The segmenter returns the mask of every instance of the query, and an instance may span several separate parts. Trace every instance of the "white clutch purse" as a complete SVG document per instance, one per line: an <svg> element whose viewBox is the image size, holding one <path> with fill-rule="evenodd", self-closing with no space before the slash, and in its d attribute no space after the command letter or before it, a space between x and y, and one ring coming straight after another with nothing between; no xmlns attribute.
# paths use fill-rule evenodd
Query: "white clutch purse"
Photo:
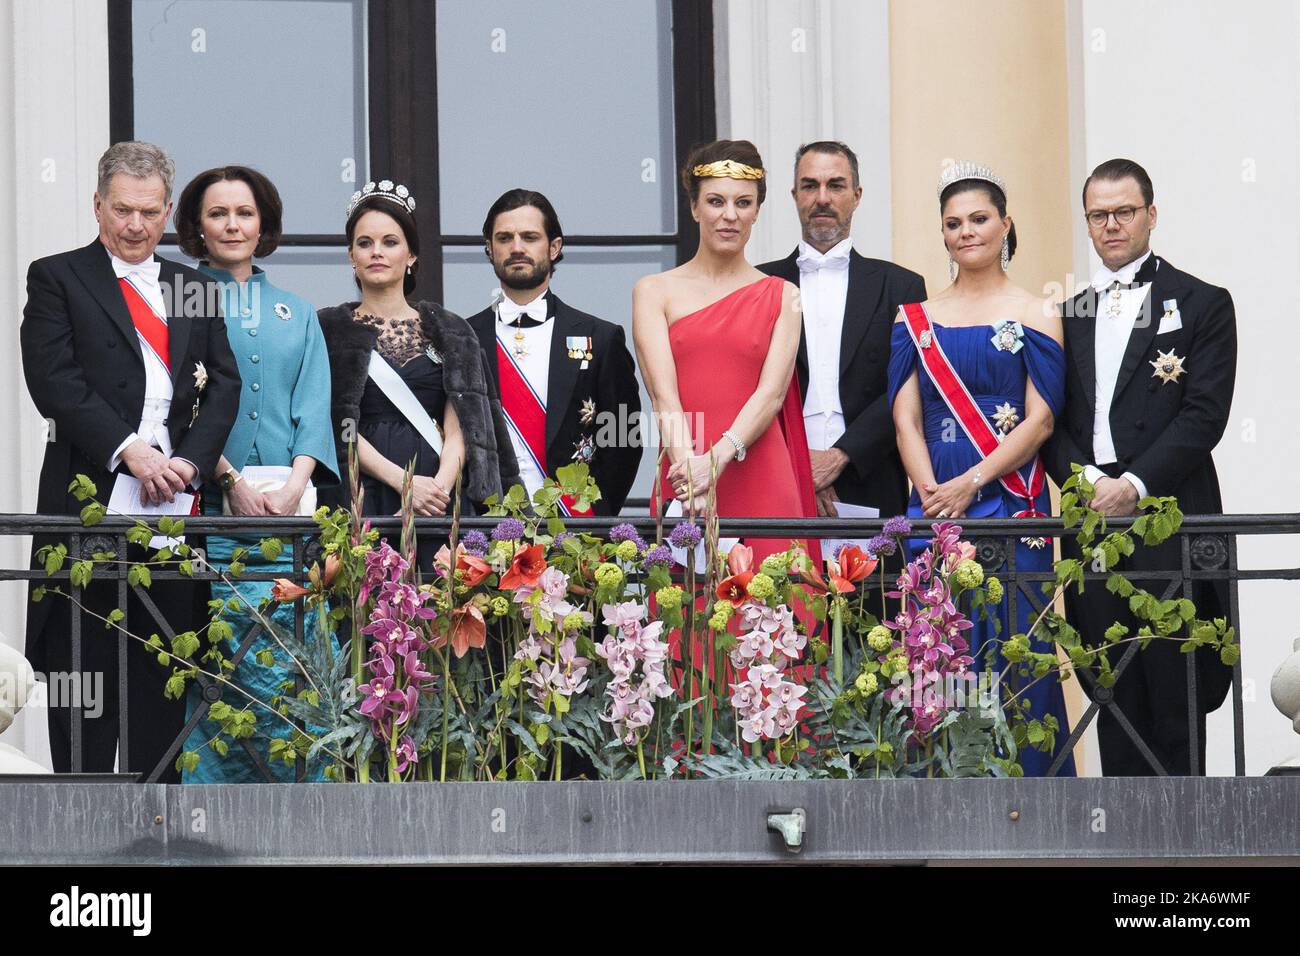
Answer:
<svg viewBox="0 0 1300 956"><path fill-rule="evenodd" d="M248 482L253 489L264 493L277 490L286 484L292 473L291 466L276 466L254 465L245 467L241 472L241 481ZM298 506L295 516L312 516L316 509L317 493L313 484L309 479ZM228 495L223 491L222 515L232 515Z"/></svg>

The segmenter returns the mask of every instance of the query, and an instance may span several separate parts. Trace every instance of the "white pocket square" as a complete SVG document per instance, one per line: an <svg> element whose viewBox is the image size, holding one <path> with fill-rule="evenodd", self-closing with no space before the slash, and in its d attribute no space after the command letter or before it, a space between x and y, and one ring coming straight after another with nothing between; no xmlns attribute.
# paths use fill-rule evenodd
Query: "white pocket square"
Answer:
<svg viewBox="0 0 1300 956"><path fill-rule="evenodd" d="M1158 335L1176 331L1182 328L1181 316L1178 310L1166 313L1162 317L1157 332Z"/></svg>

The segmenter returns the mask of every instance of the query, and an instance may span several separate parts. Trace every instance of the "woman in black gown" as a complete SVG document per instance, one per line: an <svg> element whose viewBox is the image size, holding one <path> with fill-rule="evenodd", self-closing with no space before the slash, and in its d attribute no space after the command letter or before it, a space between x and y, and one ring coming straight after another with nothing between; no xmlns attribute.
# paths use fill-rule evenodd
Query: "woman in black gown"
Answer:
<svg viewBox="0 0 1300 956"><path fill-rule="evenodd" d="M342 475L346 475L348 444L356 441L364 491L365 515L394 515L400 510L403 475L408 463L414 458L413 501L417 516L441 516L450 512L457 477L463 473L462 510L474 514L474 505L518 482L518 470L496 393L476 336L466 321L431 302L407 300L414 287L420 246L413 216L414 200L406 188L386 180L357 191L349 205L346 231L349 254L362 300L320 310L319 316L330 356L332 387L331 401ZM428 573L439 542L428 539L420 544L420 565ZM346 480L337 498L324 503L349 505Z"/></svg>

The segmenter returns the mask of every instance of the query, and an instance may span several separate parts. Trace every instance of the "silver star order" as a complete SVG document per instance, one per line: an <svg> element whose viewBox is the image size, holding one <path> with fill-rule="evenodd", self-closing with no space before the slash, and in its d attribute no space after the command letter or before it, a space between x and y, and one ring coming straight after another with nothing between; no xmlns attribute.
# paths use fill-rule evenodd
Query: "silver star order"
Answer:
<svg viewBox="0 0 1300 956"><path fill-rule="evenodd" d="M588 425L593 424L596 413L595 401L591 398L587 398L581 403L580 418L581 424Z"/></svg>
<svg viewBox="0 0 1300 956"><path fill-rule="evenodd" d="M1157 358L1149 363L1154 368L1153 377L1161 379L1163 383L1176 382L1180 376L1187 371L1183 366L1183 357L1177 356L1172 349L1167 353L1157 351Z"/></svg>
<svg viewBox="0 0 1300 956"><path fill-rule="evenodd" d="M919 343L922 349L928 349L932 343L933 335L931 330L927 329L922 331L919 337Z"/></svg>
<svg viewBox="0 0 1300 956"><path fill-rule="evenodd" d="M994 418L996 426L1004 435L1010 432L1018 423L1020 419L1018 414L1008 401L996 407Z"/></svg>

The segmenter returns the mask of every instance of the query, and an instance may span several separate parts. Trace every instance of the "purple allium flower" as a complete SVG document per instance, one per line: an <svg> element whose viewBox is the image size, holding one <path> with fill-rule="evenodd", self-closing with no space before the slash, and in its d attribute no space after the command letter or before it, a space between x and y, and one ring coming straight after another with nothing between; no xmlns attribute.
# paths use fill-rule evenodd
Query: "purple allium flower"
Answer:
<svg viewBox="0 0 1300 956"><path fill-rule="evenodd" d="M660 565L665 566L669 565L672 560L671 550L667 546L659 545L650 550L645 557L645 563L647 568Z"/></svg>
<svg viewBox="0 0 1300 956"><path fill-rule="evenodd" d="M554 538L553 545L556 548L562 547L563 542L576 536L573 532L563 531Z"/></svg>
<svg viewBox="0 0 1300 956"><path fill-rule="evenodd" d="M627 540L636 542L639 548L644 549L645 543L633 525L629 523L621 523L610 529L609 538L610 542L618 543Z"/></svg>
<svg viewBox="0 0 1300 956"><path fill-rule="evenodd" d="M681 522L674 528L669 539L673 547L688 551L694 549L702 539L702 535L698 527L690 522Z"/></svg>
<svg viewBox="0 0 1300 956"><path fill-rule="evenodd" d="M886 534L881 534L876 536L869 540L866 546L867 552L874 557L893 556L897 550L896 540L891 536Z"/></svg>
<svg viewBox="0 0 1300 956"><path fill-rule="evenodd" d="M525 531L525 525L521 520L511 517L503 519L492 532L492 540L497 541L515 541L523 538Z"/></svg>
<svg viewBox="0 0 1300 956"><path fill-rule="evenodd" d="M487 538L482 531L476 529L467 532L461 540L466 552L477 557L481 557L485 555L489 543Z"/></svg>
<svg viewBox="0 0 1300 956"><path fill-rule="evenodd" d="M904 536L910 534L912 529L910 521L904 516L896 516L887 520L883 527L883 534Z"/></svg>

